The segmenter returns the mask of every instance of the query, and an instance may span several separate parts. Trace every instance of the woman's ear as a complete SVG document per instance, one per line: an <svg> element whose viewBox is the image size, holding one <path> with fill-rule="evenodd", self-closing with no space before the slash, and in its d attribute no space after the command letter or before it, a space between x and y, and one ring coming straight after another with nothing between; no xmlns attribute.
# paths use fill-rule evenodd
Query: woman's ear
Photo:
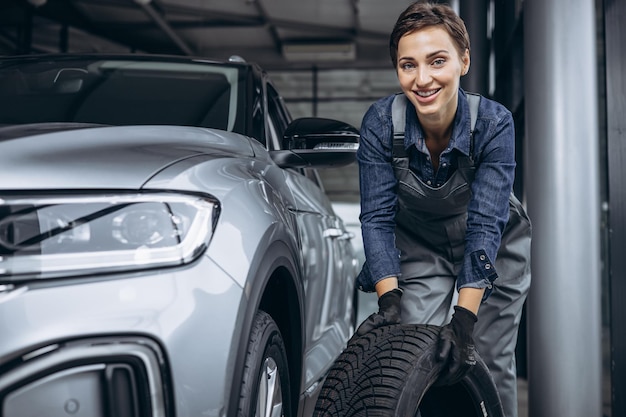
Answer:
<svg viewBox="0 0 626 417"><path fill-rule="evenodd" d="M470 66L470 56L469 51L470 50L466 49L465 52L462 57L462 69L461 74L462 76L467 74L469 70Z"/></svg>

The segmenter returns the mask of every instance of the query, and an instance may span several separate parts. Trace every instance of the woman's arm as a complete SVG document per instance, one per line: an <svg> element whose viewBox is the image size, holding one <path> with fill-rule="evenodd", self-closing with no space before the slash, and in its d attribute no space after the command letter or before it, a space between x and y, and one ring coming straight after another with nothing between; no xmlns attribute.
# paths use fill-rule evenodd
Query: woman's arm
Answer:
<svg viewBox="0 0 626 417"><path fill-rule="evenodd" d="M482 300L485 292L485 288L474 288L466 287L459 290L459 295L457 305L466 309L477 315Z"/></svg>
<svg viewBox="0 0 626 417"><path fill-rule="evenodd" d="M392 277L385 278L377 282L375 286L376 292L379 297L385 293L399 287L398 280L396 276Z"/></svg>
<svg viewBox="0 0 626 417"><path fill-rule="evenodd" d="M367 268L369 282L367 287L369 291L373 290L376 283L382 280L386 282L397 282L397 277L400 273L400 259L399 252L395 245L395 218L397 197L396 192L397 181L393 170L392 159L392 137L389 98L372 105L365 115L361 128L361 135L357 157L359 168L359 174L361 205L361 212L360 217ZM383 282L382 287L387 287Z"/></svg>
<svg viewBox="0 0 626 417"><path fill-rule="evenodd" d="M472 198L468 206L468 214L465 244L465 253L462 267L457 278L457 286L460 290L464 288L484 289L483 298L488 296L493 282L498 276L495 266L496 257L509 214L509 198L512 190L515 173L515 136L513 120L510 112L495 102L484 103L490 116L477 122L476 147L477 151L475 177L471 184Z"/></svg>

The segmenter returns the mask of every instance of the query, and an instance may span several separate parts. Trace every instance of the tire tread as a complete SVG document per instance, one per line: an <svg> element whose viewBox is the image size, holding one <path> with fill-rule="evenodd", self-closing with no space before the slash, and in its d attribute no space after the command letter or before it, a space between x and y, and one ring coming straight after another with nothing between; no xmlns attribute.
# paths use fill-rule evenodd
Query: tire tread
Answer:
<svg viewBox="0 0 626 417"><path fill-rule="evenodd" d="M392 416L397 403L397 393L401 391L414 365L414 358L436 341L439 327L425 325L420 328L421 332L415 332L415 325L396 325L378 328L361 337L353 337L340 357L332 367L317 400L314 417L354 417L358 416L371 417Z"/></svg>
<svg viewBox="0 0 626 417"><path fill-rule="evenodd" d="M504 417L496 387L486 366L477 354L477 364L458 384L436 386L436 381L442 366L434 357L437 338L441 327L432 325L416 325L402 324L378 328L360 337L354 336L331 368L318 397L313 417L412 417L419 415L426 417Z"/></svg>

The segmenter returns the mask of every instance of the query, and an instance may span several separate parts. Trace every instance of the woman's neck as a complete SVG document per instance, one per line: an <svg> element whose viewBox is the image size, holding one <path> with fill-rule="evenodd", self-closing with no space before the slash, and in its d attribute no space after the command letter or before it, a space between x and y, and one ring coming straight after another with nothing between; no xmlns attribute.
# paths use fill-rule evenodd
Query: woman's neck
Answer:
<svg viewBox="0 0 626 417"><path fill-rule="evenodd" d="M429 115L417 114L421 126L426 138L439 142L445 142L449 141L452 132L453 124L456 112L456 105L454 111L446 112L444 113L440 112Z"/></svg>
<svg viewBox="0 0 626 417"><path fill-rule="evenodd" d="M429 151L431 162L436 173L439 167L440 155L449 145L453 127L452 121L447 122L439 121L436 123L429 123L427 121L425 126L422 122L422 127L425 137L425 144Z"/></svg>

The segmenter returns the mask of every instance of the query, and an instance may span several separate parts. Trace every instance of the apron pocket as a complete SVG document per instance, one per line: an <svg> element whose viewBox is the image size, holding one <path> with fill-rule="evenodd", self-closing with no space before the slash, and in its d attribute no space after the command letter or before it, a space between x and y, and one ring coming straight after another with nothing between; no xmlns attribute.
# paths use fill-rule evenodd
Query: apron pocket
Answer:
<svg viewBox="0 0 626 417"><path fill-rule="evenodd" d="M450 261L456 264L462 263L464 255L466 229L467 215L465 214L455 218L454 220L447 222L445 226L448 239L448 255Z"/></svg>

